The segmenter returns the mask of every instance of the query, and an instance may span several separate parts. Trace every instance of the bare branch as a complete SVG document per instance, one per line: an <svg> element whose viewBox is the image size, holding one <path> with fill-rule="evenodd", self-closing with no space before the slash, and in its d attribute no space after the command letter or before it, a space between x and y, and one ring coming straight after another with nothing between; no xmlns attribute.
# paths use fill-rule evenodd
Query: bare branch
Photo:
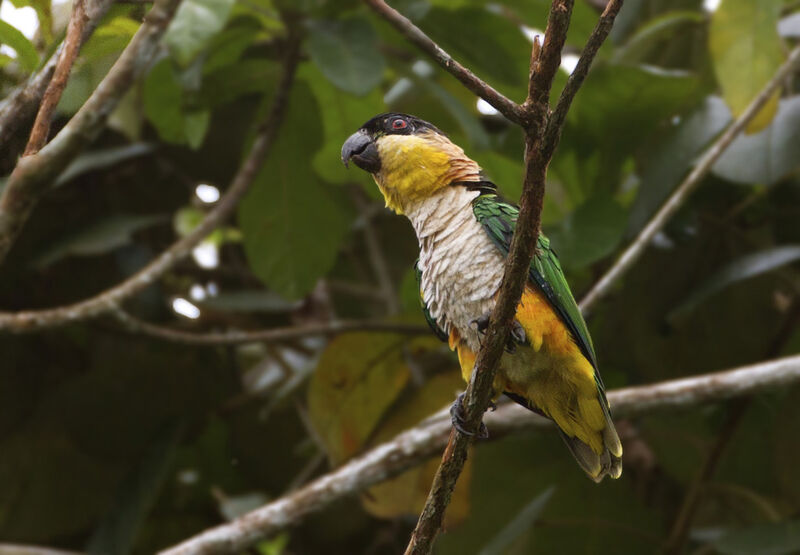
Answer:
<svg viewBox="0 0 800 555"><path fill-rule="evenodd" d="M335 321L327 323L249 331L232 331L216 333L206 333L190 332L145 322L121 310L116 310L112 313L128 332L144 334L167 341L195 345L227 345L260 342L284 342L312 336L335 336L343 333L360 331L394 333L408 335L428 335L430 331L429 327L413 324L406 324L399 322L375 321Z"/></svg>
<svg viewBox="0 0 800 555"><path fill-rule="evenodd" d="M82 107L60 132L37 154L21 158L11 175L0 199L0 264L4 259L37 202L45 193L55 178L79 152L85 148L102 130L108 117L137 78L147 70L160 49L160 39L181 0L158 0L145 18L144 22L109 72Z"/></svg>
<svg viewBox="0 0 800 555"><path fill-rule="evenodd" d="M7 152L10 147L10 140L21 126L32 119L53 76L65 45L62 43L41 70L6 98L0 108L0 151ZM81 44L85 42L113 3L113 0L87 0L86 7L87 20L80 39Z"/></svg>
<svg viewBox="0 0 800 555"><path fill-rule="evenodd" d="M442 411L419 425L398 435L391 441L378 446L296 491L228 523L208 530L164 551L160 555L205 555L240 552L257 542L298 523L311 513L322 510L341 498L352 495L421 463L441 450L448 438L450 419L446 411ZM720 372L610 391L608 397L617 417L634 417L667 410L681 410L743 396L800 382L800 354ZM486 422L492 432L490 439L494 440L508 433L551 426L550 421L536 415L515 404L507 404L486 415Z"/></svg>
<svg viewBox="0 0 800 555"><path fill-rule="evenodd" d="M630 270L643 254L653 238L666 224L695 190L702 180L709 172L717 160L743 130L785 80L800 64L800 45L789 53L789 57L736 121L732 123L720 137L706 150L693 169L674 191L635 239L582 300L579 307L587 315L599 299L609 294L617 281Z"/></svg>
<svg viewBox="0 0 800 555"><path fill-rule="evenodd" d="M364 0L367 5L393 26L410 41L430 56L441 66L455 77L468 89L491 105L512 122L519 124L524 124L524 116L520 106L480 79L441 48L422 31L404 16L381 0Z"/></svg>
<svg viewBox="0 0 800 555"><path fill-rule="evenodd" d="M142 290L162 275L181 259L232 214L238 203L248 189L265 159L276 136L284 115L297 64L299 44L297 38L289 37L283 73L270 113L260 129L247 157L224 195L193 231L178 241L130 278L90 299L58 308L7 313L0 313L0 331L24 332L62 325L74 321L91 318L118 308L122 301ZM57 141L57 136L38 156L40 156ZM165 0L172 3L176 0Z"/></svg>
<svg viewBox="0 0 800 555"><path fill-rule="evenodd" d="M86 11L86 0L75 0L73 6L64 41L53 76L46 90L25 150L23 156L32 155L39 151L46 142L49 132L52 118L67 82L69 75L82 43L83 31L88 21L88 15Z"/></svg>

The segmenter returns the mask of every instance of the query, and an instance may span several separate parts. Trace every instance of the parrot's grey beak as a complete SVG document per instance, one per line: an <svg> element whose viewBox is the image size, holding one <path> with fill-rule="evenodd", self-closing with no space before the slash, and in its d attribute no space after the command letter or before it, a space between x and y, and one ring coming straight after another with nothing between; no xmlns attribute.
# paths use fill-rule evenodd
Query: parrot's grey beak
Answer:
<svg viewBox="0 0 800 555"><path fill-rule="evenodd" d="M367 131L362 129L353 134L347 139L343 145L341 154L342 160L346 167L351 159L359 168L371 173L376 173L380 170L381 164L377 148L372 138L368 135Z"/></svg>

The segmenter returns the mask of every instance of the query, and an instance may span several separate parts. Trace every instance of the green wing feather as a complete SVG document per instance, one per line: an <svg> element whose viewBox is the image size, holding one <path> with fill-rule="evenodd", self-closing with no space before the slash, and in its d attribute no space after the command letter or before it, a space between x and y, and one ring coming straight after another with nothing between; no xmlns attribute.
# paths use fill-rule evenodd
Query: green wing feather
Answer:
<svg viewBox="0 0 800 555"><path fill-rule="evenodd" d="M572 335L577 345L595 369L595 379L600 390L604 394L605 389L597 369L596 354L585 322L570 290L555 252L551 247L549 240L541 233L538 239L537 250L531 264L529 277L543 292L553 308ZM502 201L496 194L482 194L473 201L474 214L492 240L504 255L508 255L511 239L514 232L519 211L517 207Z"/></svg>
<svg viewBox="0 0 800 555"><path fill-rule="evenodd" d="M430 313L422 295L421 286L422 273L418 265L418 259L414 265L415 274L417 283L417 289L420 293L419 295L421 308L424 316L428 324L436 336L443 342L448 342L449 337L445 331L441 329L436 321Z"/></svg>

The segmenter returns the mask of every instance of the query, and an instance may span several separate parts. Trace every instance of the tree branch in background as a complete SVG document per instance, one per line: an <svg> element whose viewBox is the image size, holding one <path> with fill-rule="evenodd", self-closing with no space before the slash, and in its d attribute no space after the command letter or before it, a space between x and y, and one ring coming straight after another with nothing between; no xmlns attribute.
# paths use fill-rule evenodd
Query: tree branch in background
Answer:
<svg viewBox="0 0 800 555"><path fill-rule="evenodd" d="M0 151L6 152L11 148L10 141L19 128L33 117L55 72L62 53L65 48L66 40L55 52L41 70L6 98L0 108ZM79 47L89 38L97 25L105 15L112 4L114 0L85 0L85 11L87 19L82 30Z"/></svg>
<svg viewBox="0 0 800 555"><path fill-rule="evenodd" d="M448 411L441 411L416 427L406 431L292 493L276 500L233 521L208 530L164 551L160 555L206 555L241 552L257 542L298 523L311 513L324 509L343 497L350 496L419 464L441 450L447 440L451 426ZM616 416L631 417L667 410L674 411L739 397L800 382L800 354L729 370L641 386L630 387L609 392L608 397ZM492 430L492 440L512 432L549 427L551 422L515 404L507 404L486 415L486 421Z"/></svg>
<svg viewBox="0 0 800 555"><path fill-rule="evenodd" d="M608 295L618 280L631 269L643 254L655 235L660 231L694 191L711 169L716 161L755 116L784 81L800 64L800 45L792 50L787 59L773 77L753 100L746 109L705 152L693 169L674 191L635 239L596 284L592 288L581 301L580 307L585 315L589 313L598 300Z"/></svg>
<svg viewBox="0 0 800 555"><path fill-rule="evenodd" d="M278 342L295 340L311 336L331 336L358 331L392 333L407 335L427 335L431 330L426 326L384 321L335 321L326 323L248 331L231 331L216 333L212 332L208 333L191 332L145 322L120 309L113 311L113 315L124 327L127 331L150 336L167 341L187 344L208 346L241 344L259 342Z"/></svg>
<svg viewBox="0 0 800 555"><path fill-rule="evenodd" d="M250 151L228 189L216 205L192 232L179 240L138 272L121 283L92 298L70 305L49 309L0 314L0 331L26 332L61 325L71 322L91 318L118 308L121 302L142 290L162 275L181 259L231 215L250 186L268 154L284 116L298 60L299 40L292 34L287 42L283 72L270 113L261 127ZM34 160L56 144L58 136L39 154L28 159ZM177 0L165 0L172 3Z"/></svg>
<svg viewBox="0 0 800 555"><path fill-rule="evenodd" d="M160 50L160 41L181 0L158 0L145 18L144 22L104 79L81 108L58 134L39 153L21 158L11 175L0 199L0 263L2 263L34 207L50 186L56 177L102 130L108 117L131 86L150 66Z"/></svg>
<svg viewBox="0 0 800 555"><path fill-rule="evenodd" d="M48 137L51 123L56 107L66 86L69 75L82 43L83 31L88 21L88 16L86 10L86 0L75 0L73 6L64 41L53 76L48 85L38 112L26 147L22 156L32 155L39 151L46 142Z"/></svg>
<svg viewBox="0 0 800 555"><path fill-rule="evenodd" d="M433 58L438 64L455 77L469 90L486 101L512 122L519 124L524 123L524 116L520 106L480 79L474 73L454 59L408 19L382 0L364 0L367 5L388 22L411 42Z"/></svg>

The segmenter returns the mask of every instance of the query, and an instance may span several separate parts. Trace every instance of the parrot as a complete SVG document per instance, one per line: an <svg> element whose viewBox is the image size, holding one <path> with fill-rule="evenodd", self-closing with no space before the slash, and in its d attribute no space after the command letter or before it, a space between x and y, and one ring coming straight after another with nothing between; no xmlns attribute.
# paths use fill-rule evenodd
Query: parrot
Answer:
<svg viewBox="0 0 800 555"><path fill-rule="evenodd" d="M341 158L346 167L351 162L372 175L389 209L408 218L418 238L419 256L415 266L422 310L433 332L456 353L464 380L468 382L498 293L519 209L500 198L497 186L486 178L479 165L433 124L404 113L384 113L371 118L343 143ZM611 416L591 337L549 240L540 233L528 277L492 387L492 402L504 394L520 405L553 421L579 466L595 483L622 475L622 446ZM461 394L450 409L454 427L467 434L475 435L463 428ZM478 434L486 434L483 424Z"/></svg>

